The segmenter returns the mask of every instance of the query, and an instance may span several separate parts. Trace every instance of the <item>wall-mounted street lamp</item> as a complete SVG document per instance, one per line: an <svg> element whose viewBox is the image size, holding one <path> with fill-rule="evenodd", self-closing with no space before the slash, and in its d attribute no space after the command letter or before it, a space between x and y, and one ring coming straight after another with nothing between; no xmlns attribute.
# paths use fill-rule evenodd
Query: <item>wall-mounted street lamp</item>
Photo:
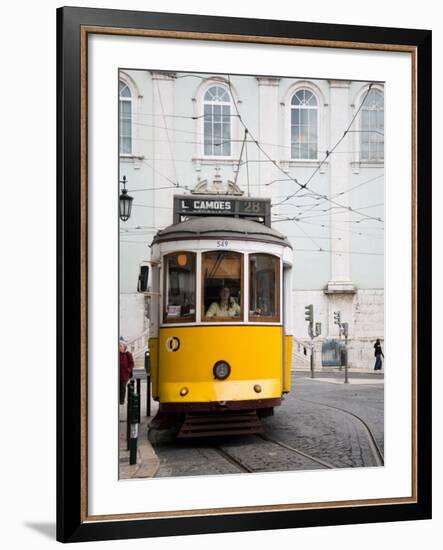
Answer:
<svg viewBox="0 0 443 550"><path fill-rule="evenodd" d="M119 200L119 214L121 221L126 222L130 218L132 207L133 198L127 194L126 185L126 176L123 176L123 179L119 183L123 183L123 188L120 195Z"/></svg>

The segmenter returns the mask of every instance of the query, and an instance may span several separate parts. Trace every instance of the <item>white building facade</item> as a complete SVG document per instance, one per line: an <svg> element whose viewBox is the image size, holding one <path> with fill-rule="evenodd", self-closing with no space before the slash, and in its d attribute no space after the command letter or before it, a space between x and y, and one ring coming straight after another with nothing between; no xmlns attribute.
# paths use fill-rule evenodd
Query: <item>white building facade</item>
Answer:
<svg viewBox="0 0 443 550"><path fill-rule="evenodd" d="M295 360L303 361L303 345L309 342L305 312L305 305L313 304L315 321L322 323L322 334L315 342L315 368L321 368L321 346L324 341L339 338L339 328L334 322L334 311L340 311L342 321L349 323L349 365L355 369L374 367L373 344L378 337L384 342L384 89L379 83L250 76L198 74L127 70L120 73L120 178L126 175L128 192L134 198L131 219L120 223L120 329L122 336L131 340L145 333L147 326L145 297L137 292L139 265L150 257L149 245L156 231L172 224L173 196L177 194L242 192L246 196L271 198L273 227L287 236L294 248L293 315L296 339Z"/></svg>

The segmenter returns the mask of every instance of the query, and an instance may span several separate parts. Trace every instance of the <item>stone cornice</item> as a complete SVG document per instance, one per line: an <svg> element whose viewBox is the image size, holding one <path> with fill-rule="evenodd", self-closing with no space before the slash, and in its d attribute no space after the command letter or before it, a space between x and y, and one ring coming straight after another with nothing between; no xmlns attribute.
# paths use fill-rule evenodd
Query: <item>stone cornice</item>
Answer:
<svg viewBox="0 0 443 550"><path fill-rule="evenodd" d="M265 86L278 87L281 79L277 77L256 77L259 86Z"/></svg>
<svg viewBox="0 0 443 550"><path fill-rule="evenodd" d="M344 80L329 80L330 87L333 88L349 88L350 86L350 81Z"/></svg>
<svg viewBox="0 0 443 550"><path fill-rule="evenodd" d="M151 71L152 76L153 80L164 80L168 81L177 79L176 73L172 72L155 71Z"/></svg>

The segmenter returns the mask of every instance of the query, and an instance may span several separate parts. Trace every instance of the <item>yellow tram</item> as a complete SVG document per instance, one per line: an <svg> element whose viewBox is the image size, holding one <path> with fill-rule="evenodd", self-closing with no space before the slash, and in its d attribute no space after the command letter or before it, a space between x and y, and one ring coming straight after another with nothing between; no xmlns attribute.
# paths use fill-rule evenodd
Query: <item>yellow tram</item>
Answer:
<svg viewBox="0 0 443 550"><path fill-rule="evenodd" d="M150 432L175 427L178 437L235 433L254 433L262 430L260 416L272 414L274 407L280 405L284 394L290 391L290 374L292 353L291 292L292 249L287 239L270 226L270 205L268 199L221 197L198 197L182 196L174 199L174 224L157 233L151 244L151 266L150 349L153 398L159 402L159 410L150 427Z"/></svg>

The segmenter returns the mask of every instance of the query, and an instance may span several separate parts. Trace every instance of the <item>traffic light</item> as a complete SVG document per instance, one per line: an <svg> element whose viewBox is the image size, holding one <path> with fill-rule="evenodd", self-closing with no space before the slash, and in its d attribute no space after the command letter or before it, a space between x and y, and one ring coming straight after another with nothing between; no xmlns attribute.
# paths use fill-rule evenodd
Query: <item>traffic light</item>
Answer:
<svg viewBox="0 0 443 550"><path fill-rule="evenodd" d="M341 313L339 311L335 311L337 312L334 312L334 324L340 325L341 323Z"/></svg>
<svg viewBox="0 0 443 550"><path fill-rule="evenodd" d="M313 323L314 316L313 315L313 305L311 304L307 306L305 306L305 320L310 323Z"/></svg>

